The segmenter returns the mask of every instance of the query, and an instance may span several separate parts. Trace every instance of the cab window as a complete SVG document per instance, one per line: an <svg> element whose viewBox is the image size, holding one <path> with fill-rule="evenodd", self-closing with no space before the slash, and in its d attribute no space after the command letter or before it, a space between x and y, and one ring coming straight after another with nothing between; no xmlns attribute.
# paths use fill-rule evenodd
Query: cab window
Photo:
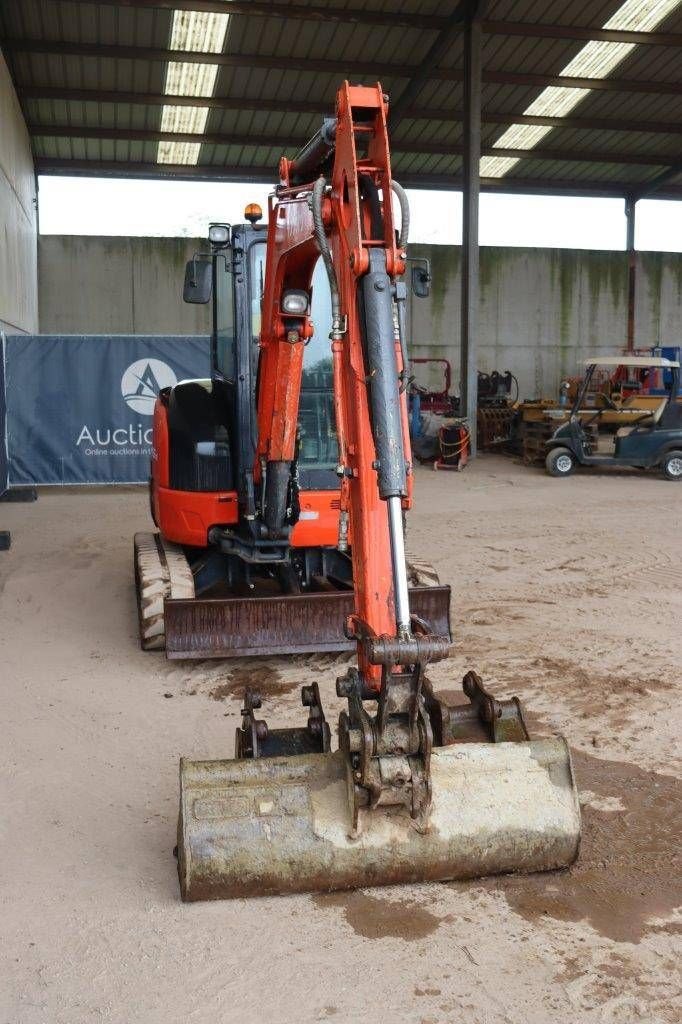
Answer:
<svg viewBox="0 0 682 1024"><path fill-rule="evenodd" d="M304 476L310 477L309 486L317 481L318 471L334 471L338 461L338 448L334 415L332 358L330 337L332 315L331 310L331 295L325 269L321 257L316 265L312 280L311 318L314 325L314 335L305 346L299 412L299 423L301 439L299 455L299 469L301 473L303 486L307 486ZM338 487L338 481L335 477L328 485Z"/></svg>
<svg viewBox="0 0 682 1024"><path fill-rule="evenodd" d="M251 330L253 341L259 341L261 331L261 307L264 290L266 255L266 240L264 240L252 244L249 250L249 271L250 293L251 323Z"/></svg>
<svg viewBox="0 0 682 1024"><path fill-rule="evenodd" d="M214 263L214 332L213 344L215 368L218 374L227 381L234 382L236 378L234 283L233 275L228 269L227 259L224 254L217 254Z"/></svg>

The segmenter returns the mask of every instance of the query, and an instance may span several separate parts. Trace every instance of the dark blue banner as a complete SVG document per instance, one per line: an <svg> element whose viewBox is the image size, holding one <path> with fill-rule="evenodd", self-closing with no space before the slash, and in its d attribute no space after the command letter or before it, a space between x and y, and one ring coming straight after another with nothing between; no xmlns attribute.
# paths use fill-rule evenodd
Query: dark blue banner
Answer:
<svg viewBox="0 0 682 1024"><path fill-rule="evenodd" d="M4 337L0 331L0 495L7 489L8 483L7 435L6 432L6 412L5 379L4 365L5 361L5 348Z"/></svg>
<svg viewBox="0 0 682 1024"><path fill-rule="evenodd" d="M210 377L210 349L208 337L120 336L13 336L6 337L5 358L9 486L40 484L87 484L136 483L148 480L152 441L152 418L155 399L160 389L183 379Z"/></svg>

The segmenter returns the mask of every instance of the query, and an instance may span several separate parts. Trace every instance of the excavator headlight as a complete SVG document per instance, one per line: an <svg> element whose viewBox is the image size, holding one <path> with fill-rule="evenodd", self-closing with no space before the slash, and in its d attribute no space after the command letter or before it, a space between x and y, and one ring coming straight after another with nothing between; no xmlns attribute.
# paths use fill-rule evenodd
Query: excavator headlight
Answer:
<svg viewBox="0 0 682 1024"><path fill-rule="evenodd" d="M217 247L224 247L230 244L230 224L213 223L209 226L208 237L211 244Z"/></svg>
<svg viewBox="0 0 682 1024"><path fill-rule="evenodd" d="M309 298L308 294L305 290L289 289L282 294L281 308L284 313L288 314L301 316L307 314L309 303Z"/></svg>

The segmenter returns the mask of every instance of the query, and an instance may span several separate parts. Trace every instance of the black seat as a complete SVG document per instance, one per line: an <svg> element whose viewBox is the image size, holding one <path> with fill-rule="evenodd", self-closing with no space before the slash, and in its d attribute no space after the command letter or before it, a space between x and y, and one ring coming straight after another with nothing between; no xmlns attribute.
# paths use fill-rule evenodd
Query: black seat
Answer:
<svg viewBox="0 0 682 1024"><path fill-rule="evenodd" d="M168 405L168 416L170 455L170 485L172 489L206 492L233 490L234 478L227 417L221 403L214 401L212 381L182 381L171 390Z"/></svg>

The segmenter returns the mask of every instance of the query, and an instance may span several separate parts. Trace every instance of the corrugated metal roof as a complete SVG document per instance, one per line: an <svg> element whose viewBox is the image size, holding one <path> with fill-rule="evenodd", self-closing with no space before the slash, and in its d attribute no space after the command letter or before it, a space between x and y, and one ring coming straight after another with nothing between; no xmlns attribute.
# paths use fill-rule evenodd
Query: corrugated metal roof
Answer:
<svg viewBox="0 0 682 1024"><path fill-rule="evenodd" d="M317 129L322 114L331 110L341 76L368 83L378 77L394 103L404 96L412 76L439 37L443 24L459 5L452 0L310 0L314 7L337 11L333 19L233 14L229 22L224 54L253 57L251 66L220 66L197 167L187 166L183 174L273 181L281 152L290 153ZM0 7L0 37L28 122L40 171L143 174L155 173L173 9L154 5L154 0L127 0L125 5L84 0L4 0ZM500 189L611 191L618 194L658 177L665 168L682 163L682 85L680 81L680 40L673 45L637 45L610 76L626 85L618 91L590 90L562 125L553 129L497 182ZM483 153L490 153L504 132L540 94L544 83L527 76L555 77L580 51L586 40L552 36L552 26L599 29L621 5L623 0L490 0L487 6L483 51ZM414 95L393 131L393 170L410 185L456 185L461 169L462 44L456 32L428 79ZM510 22L550 28L547 37L513 34L492 23ZM682 36L682 1L658 30ZM665 195L682 195L682 173L665 188ZM371 22L343 18L346 10L375 16ZM416 15L417 24L396 24L397 19ZM158 167L158 174L174 173L174 168ZM286 0L279 0L270 7L287 7ZM383 13L388 23L375 23Z"/></svg>

